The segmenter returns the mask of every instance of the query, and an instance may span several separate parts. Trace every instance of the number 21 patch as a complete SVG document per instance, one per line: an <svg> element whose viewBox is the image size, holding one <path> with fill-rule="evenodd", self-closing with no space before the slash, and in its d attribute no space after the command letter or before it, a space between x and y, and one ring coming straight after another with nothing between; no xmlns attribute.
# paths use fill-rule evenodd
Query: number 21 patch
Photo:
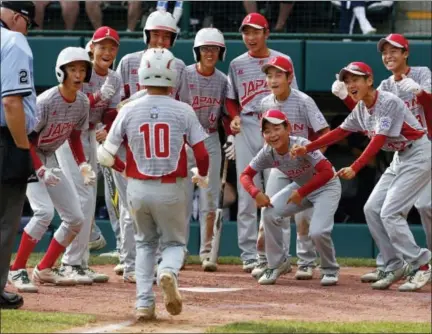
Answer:
<svg viewBox="0 0 432 334"><path fill-rule="evenodd" d="M29 80L28 71L23 69L24 70L20 70L19 75L19 83L22 84L28 84L29 82Z"/></svg>

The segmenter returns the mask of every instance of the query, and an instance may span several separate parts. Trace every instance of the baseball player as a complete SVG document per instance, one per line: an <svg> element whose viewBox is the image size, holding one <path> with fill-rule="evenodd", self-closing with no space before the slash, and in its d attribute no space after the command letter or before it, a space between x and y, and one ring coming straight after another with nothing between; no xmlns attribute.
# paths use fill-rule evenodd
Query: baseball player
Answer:
<svg viewBox="0 0 432 334"><path fill-rule="evenodd" d="M251 13L245 17L239 30L242 34L243 42L249 51L236 58L230 63L228 77L229 86L227 94L226 105L227 110L232 120L230 126L235 135L236 167L238 177L253 158L263 146L263 138L257 135L260 130L259 120L261 115L260 104L263 97L267 96L270 92L266 82L265 74L261 71L261 67L271 58L278 56L284 56L291 60L288 56L268 48L266 42L269 35L269 26L266 18L257 13ZM257 251L256 246L258 230L257 221L257 211L254 201L238 181L238 215L237 219L238 233L238 243L241 250L241 258L243 262L243 270L250 273L257 264ZM254 181L258 184L264 181L259 173ZM295 73L292 82L292 87L297 88ZM267 180L268 170L264 170L264 179Z"/></svg>
<svg viewBox="0 0 432 334"><path fill-rule="evenodd" d="M313 211L309 231L311 237L321 257L321 284L327 286L337 284L338 280L339 266L336 261L335 252L331 236L334 223L334 215L337 209L341 194L341 187L339 179L334 177L334 170L332 164L317 150L301 157L290 158L290 148L296 145L305 145L310 142L304 138L291 135L292 124L288 120L285 113L276 109L271 109L262 114L261 129L266 145L260 150L240 176L240 183L255 201L259 208L265 207L262 212L265 238L265 248L268 264L258 281L261 285L274 284L279 276L290 271L290 262L283 247L282 227L287 221L283 218L293 216L298 212L313 207ZM291 182L283 187L270 197L254 185L253 179L261 170L276 168L287 176Z"/></svg>
<svg viewBox="0 0 432 334"><path fill-rule="evenodd" d="M82 132L81 139L83 143L85 156L94 171L97 171L97 163L96 152L97 148L96 133L96 125L102 122L109 128L117 114L116 106L120 101L121 80L115 71L109 69L118 52L119 40L118 34L114 29L105 26L96 30L92 38L93 68L90 81L82 86L82 90L87 96L90 102L90 110L88 130ZM77 277L83 282L107 282L109 277L105 274L97 273L88 267L89 252L88 244L95 213L97 188L95 174L94 181L89 185L85 185L79 175L79 171L71 162L74 158L69 143L65 143L57 150L56 155L60 165L65 174L74 184L80 200L85 219L81 230L77 237L66 250L62 260L62 269L66 275Z"/></svg>
<svg viewBox="0 0 432 334"><path fill-rule="evenodd" d="M278 56L269 60L270 61L261 68L266 75L267 84L273 93L262 99L261 104L261 112L263 113L268 110L273 109L277 109L284 113L291 125L291 135L308 139L312 135L319 136L329 131L329 126L323 115L313 100L306 94L296 89L289 87L293 77L293 68L291 63L286 57ZM313 212L313 208L303 211L295 216L295 220L297 225L297 246L298 266L295 277L298 279L312 279L315 265L316 253L312 240L308 235L308 230ZM288 176L277 168L273 168L270 172L265 191L267 195L271 197L287 186L291 181ZM260 256L258 265L252 272L252 277L259 278L267 266L267 261L265 257ZM289 223L289 216L285 224L289 227L285 229L288 235L284 239L289 242L283 246L289 251L290 232ZM257 249L264 248L264 237L263 233L258 233ZM262 230L263 218L262 216L260 227L260 231ZM334 262L333 267L338 266Z"/></svg>
<svg viewBox="0 0 432 334"><path fill-rule="evenodd" d="M139 71L139 84L147 89L147 95L130 102L123 106L111 129L105 142L98 148L98 159L101 164L110 167L113 163L113 157L124 140L127 140L128 153L126 162L127 190L128 207L134 218L136 232L135 236L137 251L136 269L137 287L136 316L138 320L147 320L155 318L155 297L152 290L156 252L159 244L162 251L162 259L158 267L158 283L162 289L166 308L171 315L178 315L182 310L182 299L178 289L177 277L183 262L186 233L185 212L186 208L185 185L184 179L187 175L187 163L185 144L192 146L199 172L193 179L201 186L206 186L209 161L204 141L207 137L192 108L185 103L177 101L169 96L174 88L177 74L175 70L175 58L168 49L150 49L144 54Z"/></svg>
<svg viewBox="0 0 432 334"><path fill-rule="evenodd" d="M378 50L382 55L383 65L394 74L387 79L382 81L377 90L389 91L401 98L420 123L428 132L429 138L432 138L432 115L431 72L429 68L425 67L412 67L408 66L407 61L409 54L409 42L403 35L397 34L391 34L380 40L378 44ZM427 247L431 250L432 244L431 237L432 239L431 184L430 182L420 195L418 199L414 204L420 214L421 220L426 236ZM383 274L383 264L381 254L377 255L377 270L366 274L361 277L362 282L376 282ZM337 80L333 85L332 90L335 95L347 101L347 106L352 106L346 87L341 81Z"/></svg>
<svg viewBox="0 0 432 334"><path fill-rule="evenodd" d="M92 65L88 56L84 49L75 47L68 47L61 51L57 60L55 72L60 85L52 88L39 95L37 99L37 123L35 127L31 149L33 161L39 179L38 183L30 183L27 188L27 196L34 214L32 218L24 229L17 255L10 271L9 281L16 286L19 291L30 292L37 292L37 288L26 275L17 276L18 272L25 271L27 260L39 240L43 237L54 216L54 208L58 212L62 221L53 238L45 255L41 261L34 269L32 277L34 281L59 285L74 285L80 282L76 278L67 276L61 271L53 267L57 259L79 232L84 222L84 218L79 200L75 193L73 186L59 167L54 153L68 138L75 158L74 164L78 166L85 184L89 184L94 181L94 173L90 165L86 162L80 137L82 131L87 130L90 105L87 98L80 90L84 82L88 82L91 75Z"/></svg>
<svg viewBox="0 0 432 334"><path fill-rule="evenodd" d="M384 274L371 287L375 289L387 289L394 283L407 276L407 281L399 287L399 291L416 291L426 284L431 276L431 252L417 245L406 221L407 214L418 198L418 194L426 188L431 179L431 143L427 138L425 130L402 100L392 93L382 90L378 91L373 88L373 73L369 66L361 62L353 62L340 71L339 78L344 81L351 98L358 103L341 126L328 133L305 147L300 147L293 150L293 154L304 154L326 145L334 143L354 132L362 132L372 139L362 154L350 167L343 168L336 174L345 179L352 179L356 174L380 149L395 152L393 160L379 180L365 205L364 210L369 229L382 255Z"/></svg>
<svg viewBox="0 0 432 334"><path fill-rule="evenodd" d="M213 231L213 226L220 187L221 148L218 130L218 123L223 111L223 102L225 98L228 84L226 75L215 68L219 60L224 61L226 53L226 48L223 34L217 28L202 28L196 35L193 50L194 58L197 63L186 67L182 76L182 83L178 92L179 100L192 106L202 126L209 136L205 141L205 145L210 158L209 181L209 187L205 189L200 189L200 202L199 209L201 241L200 250L200 257L204 271L213 271L217 270L217 264L209 261ZM188 207L186 221L188 225L187 232L189 237L189 224L192 212L193 192L193 183L188 181ZM227 145L227 156L231 159L235 158L234 145ZM191 153L187 156L192 156L189 160L189 167L195 167L195 162ZM230 135L227 140L232 144L234 136Z"/></svg>

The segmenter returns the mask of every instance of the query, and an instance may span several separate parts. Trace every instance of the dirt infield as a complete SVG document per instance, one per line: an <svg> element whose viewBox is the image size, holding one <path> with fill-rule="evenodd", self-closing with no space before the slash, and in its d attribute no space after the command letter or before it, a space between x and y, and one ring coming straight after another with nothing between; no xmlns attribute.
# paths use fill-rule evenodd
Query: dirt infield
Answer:
<svg viewBox="0 0 432 334"><path fill-rule="evenodd" d="M361 284L358 277L371 268L342 268L339 284L333 287L320 287L317 270L313 281L298 281L294 279L295 266L292 272L280 278L275 286L261 286L248 274L242 272L240 266L220 266L217 273L205 273L196 265L189 265L180 275L180 288L237 288L242 290L226 292L201 292L181 291L184 302L182 315L172 317L165 311L160 292L157 287L157 321L145 324L134 324L117 330L122 332L197 333L203 332L207 327L237 321L272 319L323 321L398 321L429 322L431 318L431 288L430 284L419 292L411 293L403 293L396 290L397 285L386 291L373 291L368 284ZM102 327L111 324L129 324L133 319L133 314L135 295L135 285L123 282L121 277L113 273L113 266L93 267L110 275L110 283L65 288L50 286L41 286L38 294L25 294L24 310L83 313L96 315L97 322L85 328L73 329L68 332L101 331Z"/></svg>

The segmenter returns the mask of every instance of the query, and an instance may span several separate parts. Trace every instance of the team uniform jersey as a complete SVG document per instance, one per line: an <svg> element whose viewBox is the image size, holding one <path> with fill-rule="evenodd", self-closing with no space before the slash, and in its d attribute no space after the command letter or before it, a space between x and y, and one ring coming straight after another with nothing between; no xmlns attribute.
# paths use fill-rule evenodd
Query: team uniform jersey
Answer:
<svg viewBox="0 0 432 334"><path fill-rule="evenodd" d="M41 152L45 155L50 155L56 151L70 136L73 130L85 130L88 128L89 108L89 103L88 99L84 93L78 91L75 101L70 103L64 99L59 90L58 85L37 96L37 122L34 130L38 135L36 144L37 150Z"/></svg>
<svg viewBox="0 0 432 334"><path fill-rule="evenodd" d="M359 102L354 109L340 126L344 130L352 132L362 132L370 138L380 134L386 136L386 140L382 149L385 151L400 151L410 144L424 135L425 131L416 118L410 111L402 100L390 92L382 91L377 91L377 97L375 103L370 110L367 108L363 101Z"/></svg>
<svg viewBox="0 0 432 334"><path fill-rule="evenodd" d="M270 93L266 80L266 75L261 70L262 66L268 62L272 58L278 56L282 56L289 59L292 62L289 56L270 49L270 53L269 57L263 58L255 58L249 55L249 53L245 53L236 58L230 63L228 77L228 85L227 98L238 101L242 109L240 113L259 113L261 100ZM298 88L295 74L291 86L291 87L296 89Z"/></svg>
<svg viewBox="0 0 432 334"><path fill-rule="evenodd" d="M216 69L212 75L206 76L199 73L197 69L197 65L193 64L186 67L182 76L182 82L178 92L179 100L188 104L193 108L201 124L209 133L217 131L219 117L223 111L223 102L227 92L228 84L227 75Z"/></svg>
<svg viewBox="0 0 432 334"><path fill-rule="evenodd" d="M90 82L84 84L82 90L86 95L95 93L100 90L100 89L105 82L109 83L114 87L116 92L112 99L108 101L102 101L97 102L95 106L90 109L89 122L94 126L101 122L102 122L104 112L109 109L116 109L117 105L121 102L122 78L114 71L110 69L106 76L102 76L96 73L93 67L91 78Z"/></svg>
<svg viewBox="0 0 432 334"><path fill-rule="evenodd" d="M425 112L423 106L417 101L417 97L414 93L410 92L403 91L399 89L398 81L395 80L394 76L392 76L387 79L383 80L378 88L378 90L386 91L391 92L396 95L403 100L408 108L414 115L421 124L423 128L427 129L427 124L425 116ZM431 78L431 70L427 67L410 67L410 71L405 75L410 78L420 85L423 90L431 94L432 89ZM430 128L429 131L432 131Z"/></svg>
<svg viewBox="0 0 432 334"><path fill-rule="evenodd" d="M302 157L298 157L293 160L288 153L284 155L280 155L269 145L265 144L263 148L258 153L250 163L250 167L257 172L258 172L271 168L276 168L286 175L290 180L295 182L300 186L302 186L308 182L314 175L315 171L314 167L321 161L326 159L322 153L318 150L309 153ZM289 149L291 149L293 145L298 144L296 145L304 146L311 142L306 139L299 137L290 136L290 140Z"/></svg>
<svg viewBox="0 0 432 334"><path fill-rule="evenodd" d="M160 96L148 95L124 105L113 124L108 136L107 141L119 147L123 140L127 140L126 176L134 178L143 179L168 175L177 171L179 177L187 177L185 142L192 146L204 140L207 136L190 106L185 103L177 101L168 96Z"/></svg>
<svg viewBox="0 0 432 334"><path fill-rule="evenodd" d="M329 126L325 118L317 106L313 99L306 94L296 89L292 89L290 95L286 100L281 102L277 100L273 94L266 96L261 102L260 112L263 113L270 109L277 109L283 112L287 117L291 125L291 135L309 139L310 131L317 132Z"/></svg>
<svg viewBox="0 0 432 334"><path fill-rule="evenodd" d="M120 61L116 71L122 79L123 85L122 89L121 94L122 99L128 98L140 90L138 71L141 61L142 55L144 54L145 50L125 55ZM186 65L181 59L175 58L175 69L177 72L176 82L176 86L173 91L172 96L176 98L181 82L181 78Z"/></svg>

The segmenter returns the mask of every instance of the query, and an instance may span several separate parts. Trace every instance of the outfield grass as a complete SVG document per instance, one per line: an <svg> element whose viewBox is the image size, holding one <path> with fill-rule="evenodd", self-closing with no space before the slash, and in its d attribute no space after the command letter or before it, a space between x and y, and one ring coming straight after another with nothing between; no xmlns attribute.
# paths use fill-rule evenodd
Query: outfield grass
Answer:
<svg viewBox="0 0 432 334"><path fill-rule="evenodd" d="M51 333L84 325L95 321L96 317L89 315L61 313L38 312L19 310L1 310L1 333Z"/></svg>
<svg viewBox="0 0 432 334"><path fill-rule="evenodd" d="M289 321L268 321L266 322L238 322L226 325L208 328L207 333L431 333L431 323L390 322L311 322Z"/></svg>

